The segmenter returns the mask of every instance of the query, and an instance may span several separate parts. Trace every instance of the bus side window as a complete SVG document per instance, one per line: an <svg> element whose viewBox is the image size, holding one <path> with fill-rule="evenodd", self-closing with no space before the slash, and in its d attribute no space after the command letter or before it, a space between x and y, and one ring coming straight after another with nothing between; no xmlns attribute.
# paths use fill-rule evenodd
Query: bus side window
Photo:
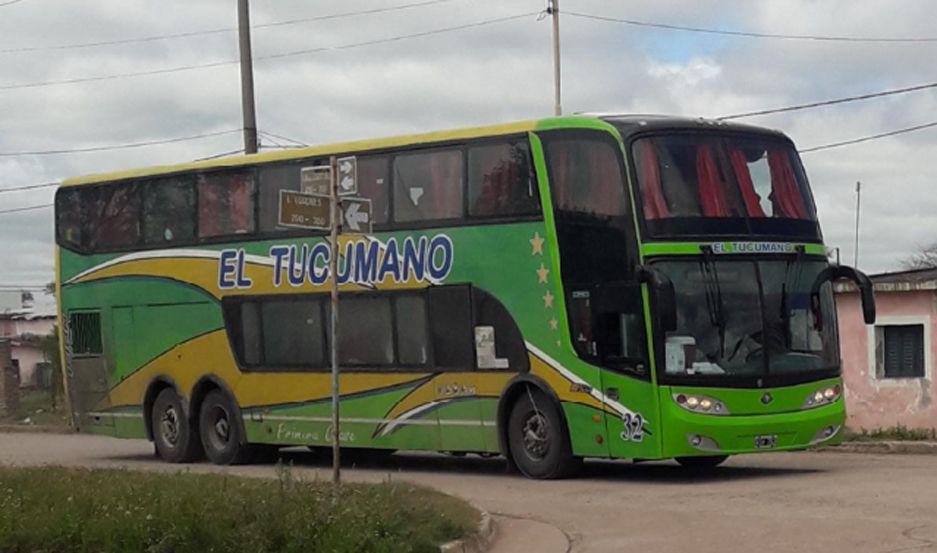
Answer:
<svg viewBox="0 0 937 553"><path fill-rule="evenodd" d="M83 244L82 221L82 205L80 189L65 189L59 191L56 197L56 222L58 243L66 247L81 248Z"/></svg>
<svg viewBox="0 0 937 553"><path fill-rule="evenodd" d="M262 165L259 170L259 229L261 233L268 233L286 229L278 226L279 220L280 190L300 191L300 170L307 164L293 163Z"/></svg>
<svg viewBox="0 0 937 553"><path fill-rule="evenodd" d="M394 217L397 222L427 221L459 218L463 216L463 156L461 150L450 149L399 155L394 158L393 167L394 189Z"/></svg>
<svg viewBox="0 0 937 553"><path fill-rule="evenodd" d="M369 198L371 202L373 223L379 225L387 223L389 219L390 203L390 190L389 159L385 156L379 156L373 157L369 156L357 158L358 197Z"/></svg>
<svg viewBox="0 0 937 553"><path fill-rule="evenodd" d="M251 233L254 229L254 174L249 171L198 176L198 229L200 238L206 238Z"/></svg>
<svg viewBox="0 0 937 553"><path fill-rule="evenodd" d="M470 285L453 285L429 288L429 298L430 324L435 361L437 368L444 370L472 370L475 364L473 347L474 343L471 306Z"/></svg>
<svg viewBox="0 0 937 553"><path fill-rule="evenodd" d="M526 215L537 214L540 209L537 191L530 165L529 147L524 143L498 143L470 147L468 151L468 169L469 215L479 217Z"/></svg>
<svg viewBox="0 0 937 553"><path fill-rule="evenodd" d="M85 207L84 233L87 239L87 247L93 251L102 251L133 246L139 243L140 234L140 199L137 186L130 184L118 184L94 188L83 191L82 198Z"/></svg>
<svg viewBox="0 0 937 553"><path fill-rule="evenodd" d="M194 239L195 229L195 199L194 180L190 177L176 177L151 181L141 185L143 189L143 210L144 240L146 244L156 244L189 243Z"/></svg>

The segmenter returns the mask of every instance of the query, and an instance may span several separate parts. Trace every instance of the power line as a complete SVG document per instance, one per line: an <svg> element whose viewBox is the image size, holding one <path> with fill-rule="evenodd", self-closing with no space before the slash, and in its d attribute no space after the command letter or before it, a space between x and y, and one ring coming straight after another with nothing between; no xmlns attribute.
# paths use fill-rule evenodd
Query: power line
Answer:
<svg viewBox="0 0 937 553"><path fill-rule="evenodd" d="M795 111L812 108L845 103L862 100L929 89L937 88L937 82L906 87L859 95L790 106L785 107L746 112L719 117L716 119L723 120L735 119L762 115Z"/></svg>
<svg viewBox="0 0 937 553"><path fill-rule="evenodd" d="M820 41L825 42L880 43L930 43L937 42L937 37L878 37L834 36L798 34L764 33L744 31L735 31L723 29L677 25L618 18L568 11L564 11L564 15L585 19L625 24L634 26L654 28L667 30L753 38Z"/></svg>
<svg viewBox="0 0 937 553"><path fill-rule="evenodd" d="M510 21L537 15L541 12L528 12L523 14L483 20L472 23L380 39L334 46L319 47L272 55L254 57L254 61L260 61L284 58L328 51L335 51L355 48L365 46L390 43L408 39L423 37ZM101 81L152 75L164 74L238 64L240 60L227 60L198 64L194 64L154 70L59 80L7 85L0 85L0 91L37 88L59 85Z"/></svg>
<svg viewBox="0 0 937 553"><path fill-rule="evenodd" d="M194 162L212 160L241 153L243 153L243 148L239 148L237 149L219 153L204 157L193 160Z"/></svg>
<svg viewBox="0 0 937 553"><path fill-rule="evenodd" d="M800 154L824 150L838 147L860 143L907 133L925 129L933 127L937 127L937 121L928 123L881 133L848 140L821 145L799 150Z"/></svg>
<svg viewBox="0 0 937 553"><path fill-rule="evenodd" d="M237 27L226 27L213 29L132 38L61 45L0 49L0 54L63 50L138 43L144 43L157 41L236 32ZM250 26L254 30L350 17L383 13L450 2L455 0L429 0L427 1L410 3L387 7L302 18L271 22Z"/></svg>
<svg viewBox="0 0 937 553"><path fill-rule="evenodd" d="M0 157L55 155L66 154L94 152L136 148L154 145L174 143L241 132L241 129L228 130L182 137L133 143L69 149L8 152L0 152Z"/></svg>
<svg viewBox="0 0 937 553"><path fill-rule="evenodd" d="M307 143L284 136L269 132L270 131L260 131L262 134L275 138L287 141L305 147L310 146Z"/></svg>
<svg viewBox="0 0 937 553"><path fill-rule="evenodd" d="M0 7L3 7L15 4L20 2L24 0L11 0L6 2L0 3Z"/></svg>
<svg viewBox="0 0 937 553"><path fill-rule="evenodd" d="M45 204L41 205L17 208L10 209L0 210L0 215L31 211L35 210L39 210L53 207L55 204Z"/></svg>
<svg viewBox="0 0 937 553"><path fill-rule="evenodd" d="M56 182L45 183L32 185L14 187L4 188L0 188L0 194L10 192L24 191L45 188L52 187L56 187L60 184Z"/></svg>

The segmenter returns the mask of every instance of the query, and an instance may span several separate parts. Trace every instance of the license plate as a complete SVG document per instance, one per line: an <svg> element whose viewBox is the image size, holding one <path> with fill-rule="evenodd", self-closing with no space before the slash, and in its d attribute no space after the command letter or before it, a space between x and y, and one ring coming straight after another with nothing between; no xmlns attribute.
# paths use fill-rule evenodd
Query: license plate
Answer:
<svg viewBox="0 0 937 553"><path fill-rule="evenodd" d="M755 448L760 449L768 449L776 447L777 443L777 435L762 435L754 437L754 444Z"/></svg>

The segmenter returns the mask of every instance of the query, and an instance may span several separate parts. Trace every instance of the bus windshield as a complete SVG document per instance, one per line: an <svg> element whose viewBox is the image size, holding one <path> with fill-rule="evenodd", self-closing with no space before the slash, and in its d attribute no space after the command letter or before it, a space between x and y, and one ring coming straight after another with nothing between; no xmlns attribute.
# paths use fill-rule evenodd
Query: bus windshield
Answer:
<svg viewBox="0 0 937 553"><path fill-rule="evenodd" d="M674 283L677 301L677 331L668 334L665 340L665 363L663 374L666 379L680 381L703 378L711 380L749 378L805 376L838 370L836 323L831 286L827 283L820 287L818 311L811 307L811 290L818 273L828 265L824 261L793 258L785 260L714 260L711 256L688 261L667 261L655 263L654 267L668 276Z"/></svg>
<svg viewBox="0 0 937 553"><path fill-rule="evenodd" d="M793 235L811 238L817 236L815 211L803 169L791 144L777 140L755 137L690 134L668 134L639 139L633 143L632 151L641 197L640 205L650 235L728 234Z"/></svg>

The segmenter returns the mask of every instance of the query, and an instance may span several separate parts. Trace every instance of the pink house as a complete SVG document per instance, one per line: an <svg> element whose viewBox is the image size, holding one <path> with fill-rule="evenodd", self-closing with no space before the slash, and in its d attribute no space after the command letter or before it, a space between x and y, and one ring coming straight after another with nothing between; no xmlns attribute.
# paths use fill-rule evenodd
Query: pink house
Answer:
<svg viewBox="0 0 937 553"><path fill-rule="evenodd" d="M863 323L859 294L851 283L838 283L835 288L840 332L848 428L870 430L899 426L918 429L937 429L937 389L932 378L937 353L937 268L870 275L874 285L877 313L876 324L868 326Z"/></svg>
<svg viewBox="0 0 937 553"><path fill-rule="evenodd" d="M0 298L0 338L9 338L12 342L12 358L19 369L20 387L31 387L39 385L37 370L40 365L49 361L43 353L40 344L41 338L47 336L53 331L56 318L54 297L43 293L34 301L33 296L15 292L6 292Z"/></svg>

